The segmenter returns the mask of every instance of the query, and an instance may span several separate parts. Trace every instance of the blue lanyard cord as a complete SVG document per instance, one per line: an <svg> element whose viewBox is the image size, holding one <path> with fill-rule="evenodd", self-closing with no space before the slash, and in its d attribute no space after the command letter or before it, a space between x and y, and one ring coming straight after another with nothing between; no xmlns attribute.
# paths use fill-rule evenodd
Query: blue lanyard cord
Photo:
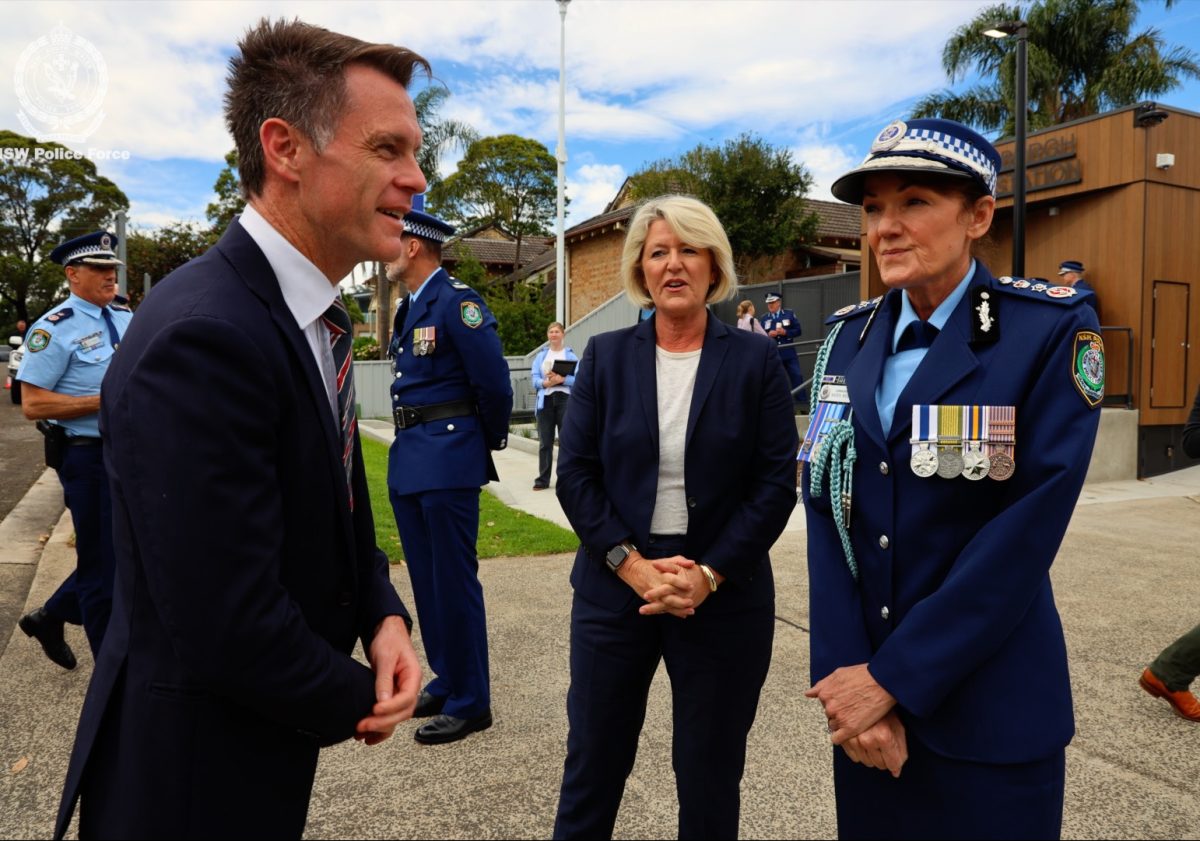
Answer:
<svg viewBox="0 0 1200 841"><path fill-rule="evenodd" d="M851 498L853 467L857 457L851 414L833 423L825 437L814 459L810 463L810 494L815 498L823 495L824 476L827 470L830 474L831 487L839 488L841 499L831 500L832 513L852 577L857 581L859 573L850 538L846 507L841 500ZM813 386L818 389L823 379L830 351L844 323L840 321L833 329L819 351L814 367Z"/></svg>

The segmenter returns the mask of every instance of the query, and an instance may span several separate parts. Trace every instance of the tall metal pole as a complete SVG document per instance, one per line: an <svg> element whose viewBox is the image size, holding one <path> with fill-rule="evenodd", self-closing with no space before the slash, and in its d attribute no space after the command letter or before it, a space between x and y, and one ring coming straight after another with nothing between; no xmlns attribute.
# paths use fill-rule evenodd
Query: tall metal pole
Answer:
<svg viewBox="0 0 1200 841"><path fill-rule="evenodd" d="M116 218L117 256L121 263L117 268L118 282L118 294L124 298L128 298L127 257L127 214L123 211L117 211Z"/></svg>
<svg viewBox="0 0 1200 841"><path fill-rule="evenodd" d="M1013 256L1012 276L1024 278L1026 194L1026 160L1027 70L1027 26L1022 22L1017 30L1016 59L1015 124L1015 147L1013 197Z"/></svg>
<svg viewBox="0 0 1200 841"><path fill-rule="evenodd" d="M566 304L567 288L565 264L565 168L567 161L565 130L565 20L570 0L557 0L560 14L560 71L558 129L558 142L556 151L557 167L557 230L556 253L556 320L566 326L567 309Z"/></svg>

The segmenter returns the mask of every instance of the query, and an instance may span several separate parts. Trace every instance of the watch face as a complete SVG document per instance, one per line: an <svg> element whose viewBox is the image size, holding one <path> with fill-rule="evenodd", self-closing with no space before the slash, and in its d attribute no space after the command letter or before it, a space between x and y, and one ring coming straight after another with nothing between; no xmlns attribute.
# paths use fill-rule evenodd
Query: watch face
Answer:
<svg viewBox="0 0 1200 841"><path fill-rule="evenodd" d="M624 545L619 544L608 551L606 558L607 565L615 572L624 562L627 558L630 552Z"/></svg>

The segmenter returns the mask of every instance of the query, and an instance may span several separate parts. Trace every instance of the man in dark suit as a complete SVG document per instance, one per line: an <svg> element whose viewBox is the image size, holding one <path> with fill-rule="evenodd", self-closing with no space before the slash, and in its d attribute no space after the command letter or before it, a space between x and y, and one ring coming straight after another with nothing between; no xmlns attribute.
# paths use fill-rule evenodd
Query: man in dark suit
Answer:
<svg viewBox="0 0 1200 841"><path fill-rule="evenodd" d="M426 184L413 156L421 135L406 84L425 59L399 47L369 44L303 23L264 21L246 35L230 65L225 117L236 141L246 209L215 247L170 275L149 295L108 371L103 390L101 428L112 491L117 571L111 622L85 702L55 832L62 838L80 797L80 837L301 837L320 747L351 738L378 744L413 712L421 674L408 634L409 616L389 580L387 560L377 548L354 415L349 325L336 288L359 261L394 259L399 249L403 215ZM350 656L360 639L371 667Z"/></svg>
<svg viewBox="0 0 1200 841"><path fill-rule="evenodd" d="M389 494L410 575L427 659L435 676L420 694L414 717L432 717L413 734L420 744L438 744L456 741L492 725L486 618L476 550L481 486L498 477L489 451L505 448L513 399L510 377L493 315L479 294L441 269L441 244L455 229L438 218L415 209L405 216L404 251L389 267L389 274L408 290L395 316L392 349L394 376L391 387L396 431L388 462Z"/></svg>

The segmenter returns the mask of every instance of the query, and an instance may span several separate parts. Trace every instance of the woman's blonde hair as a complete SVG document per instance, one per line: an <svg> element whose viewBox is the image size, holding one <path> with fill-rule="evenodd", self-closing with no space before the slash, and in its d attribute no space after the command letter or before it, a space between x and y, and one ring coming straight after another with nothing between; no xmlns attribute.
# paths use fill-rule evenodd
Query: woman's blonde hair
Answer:
<svg viewBox="0 0 1200 841"><path fill-rule="evenodd" d="M728 300L736 293L737 281L730 243L723 226L709 207L695 198L679 195L664 195L646 201L635 212L629 225L621 260L621 278L627 297L640 309L654 305L646 289L642 264L642 253L651 223L662 219L682 241L694 247L707 249L711 254L716 280L709 288L705 301L711 303Z"/></svg>
<svg viewBox="0 0 1200 841"><path fill-rule="evenodd" d="M740 301L737 307L737 317L740 318L747 314L750 309L754 308L753 302L747 299Z"/></svg>

